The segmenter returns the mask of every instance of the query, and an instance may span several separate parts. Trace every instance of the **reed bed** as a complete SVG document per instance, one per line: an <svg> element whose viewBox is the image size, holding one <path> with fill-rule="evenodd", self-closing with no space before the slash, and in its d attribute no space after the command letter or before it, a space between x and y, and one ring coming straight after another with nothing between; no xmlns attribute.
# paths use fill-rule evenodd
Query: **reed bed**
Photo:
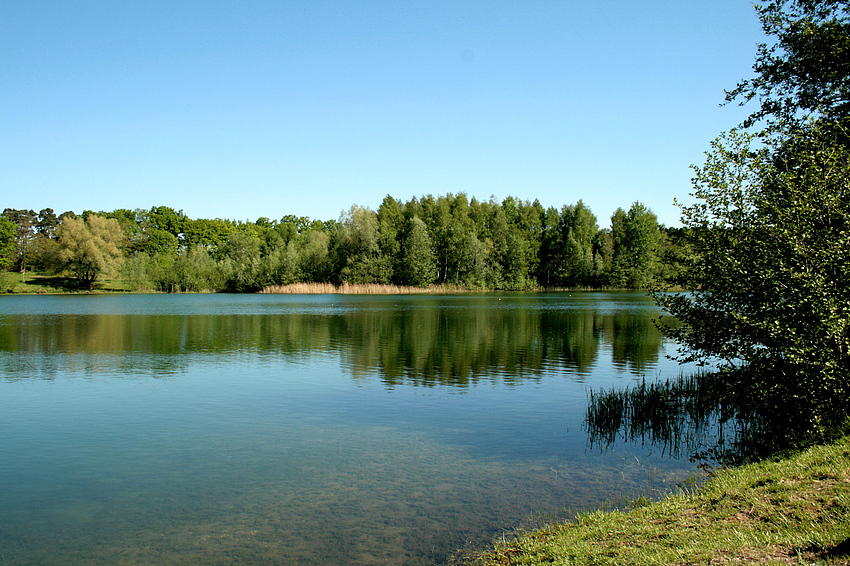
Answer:
<svg viewBox="0 0 850 566"><path fill-rule="evenodd" d="M424 294L452 294L466 292L466 290L452 285L436 285L425 288L408 286L401 286L386 284L355 284L343 283L339 286L329 283L294 283L286 285L274 285L265 287L259 293L272 294L352 294L375 295Z"/></svg>

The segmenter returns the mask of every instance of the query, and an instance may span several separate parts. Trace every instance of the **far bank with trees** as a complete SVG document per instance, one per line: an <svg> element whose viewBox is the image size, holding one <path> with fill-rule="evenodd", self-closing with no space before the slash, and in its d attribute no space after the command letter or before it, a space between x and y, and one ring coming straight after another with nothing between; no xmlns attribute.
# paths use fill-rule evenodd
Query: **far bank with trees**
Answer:
<svg viewBox="0 0 850 566"><path fill-rule="evenodd" d="M34 272L73 278L80 289L91 289L104 279L121 279L128 290L174 292L256 292L265 288L302 283L398 285L425 288L436 284L474 290L517 290L571 288L649 288L673 276L668 261L677 232L659 224L654 213L639 201L615 211L608 227L600 227L596 215L581 202L558 209L509 197L500 202L471 200L463 193L413 198L406 202L387 196L376 210L354 205L337 220L322 221L288 215L276 220L263 217L253 222L216 219L193 219L167 206L82 213L5 209L0 216L0 267L22 275Z"/></svg>

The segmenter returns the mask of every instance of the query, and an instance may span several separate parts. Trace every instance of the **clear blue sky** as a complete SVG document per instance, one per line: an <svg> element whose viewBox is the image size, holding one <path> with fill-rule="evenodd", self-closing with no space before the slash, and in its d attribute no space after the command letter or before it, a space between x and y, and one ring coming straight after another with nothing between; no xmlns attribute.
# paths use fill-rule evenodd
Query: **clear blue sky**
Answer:
<svg viewBox="0 0 850 566"><path fill-rule="evenodd" d="M751 2L744 0L613 1L609 0L360 2L212 1L4 1L0 10L0 207L73 211L170 206L194 217L251 220L295 214L327 221L355 204L377 208L387 193L399 199L460 192L482 200L512 196L558 207L582 199L606 227L614 210L640 199L667 225L678 225L680 215L671 202L690 193L691 163L701 162L712 138L737 124L747 111L736 106L719 107L724 91L750 75L757 44L764 39Z"/></svg>

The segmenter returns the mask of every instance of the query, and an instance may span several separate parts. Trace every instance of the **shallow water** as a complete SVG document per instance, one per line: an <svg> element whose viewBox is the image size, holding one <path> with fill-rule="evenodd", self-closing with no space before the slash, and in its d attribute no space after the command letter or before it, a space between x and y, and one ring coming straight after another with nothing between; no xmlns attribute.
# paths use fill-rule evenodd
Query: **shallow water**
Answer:
<svg viewBox="0 0 850 566"><path fill-rule="evenodd" d="M602 451L589 446L582 424L588 388L623 386L637 379L676 376L681 368L664 356L674 352L651 322L659 314L650 299L634 293L419 296L164 295L0 297L0 564L431 564L445 562L456 550L483 545L507 529L638 496L664 493L693 471L693 466L650 447L618 446Z"/></svg>

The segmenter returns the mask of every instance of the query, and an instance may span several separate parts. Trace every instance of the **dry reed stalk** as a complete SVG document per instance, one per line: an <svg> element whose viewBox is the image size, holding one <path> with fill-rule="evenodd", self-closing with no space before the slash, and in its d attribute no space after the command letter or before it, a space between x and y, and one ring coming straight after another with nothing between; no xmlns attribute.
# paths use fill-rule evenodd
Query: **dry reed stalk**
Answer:
<svg viewBox="0 0 850 566"><path fill-rule="evenodd" d="M296 283L285 285L278 285L268 286L261 290L260 293L271 294L365 294L378 295L401 294L444 294L465 292L462 288L450 285L433 286L426 288L385 284L351 284L343 282L339 287L329 283Z"/></svg>

